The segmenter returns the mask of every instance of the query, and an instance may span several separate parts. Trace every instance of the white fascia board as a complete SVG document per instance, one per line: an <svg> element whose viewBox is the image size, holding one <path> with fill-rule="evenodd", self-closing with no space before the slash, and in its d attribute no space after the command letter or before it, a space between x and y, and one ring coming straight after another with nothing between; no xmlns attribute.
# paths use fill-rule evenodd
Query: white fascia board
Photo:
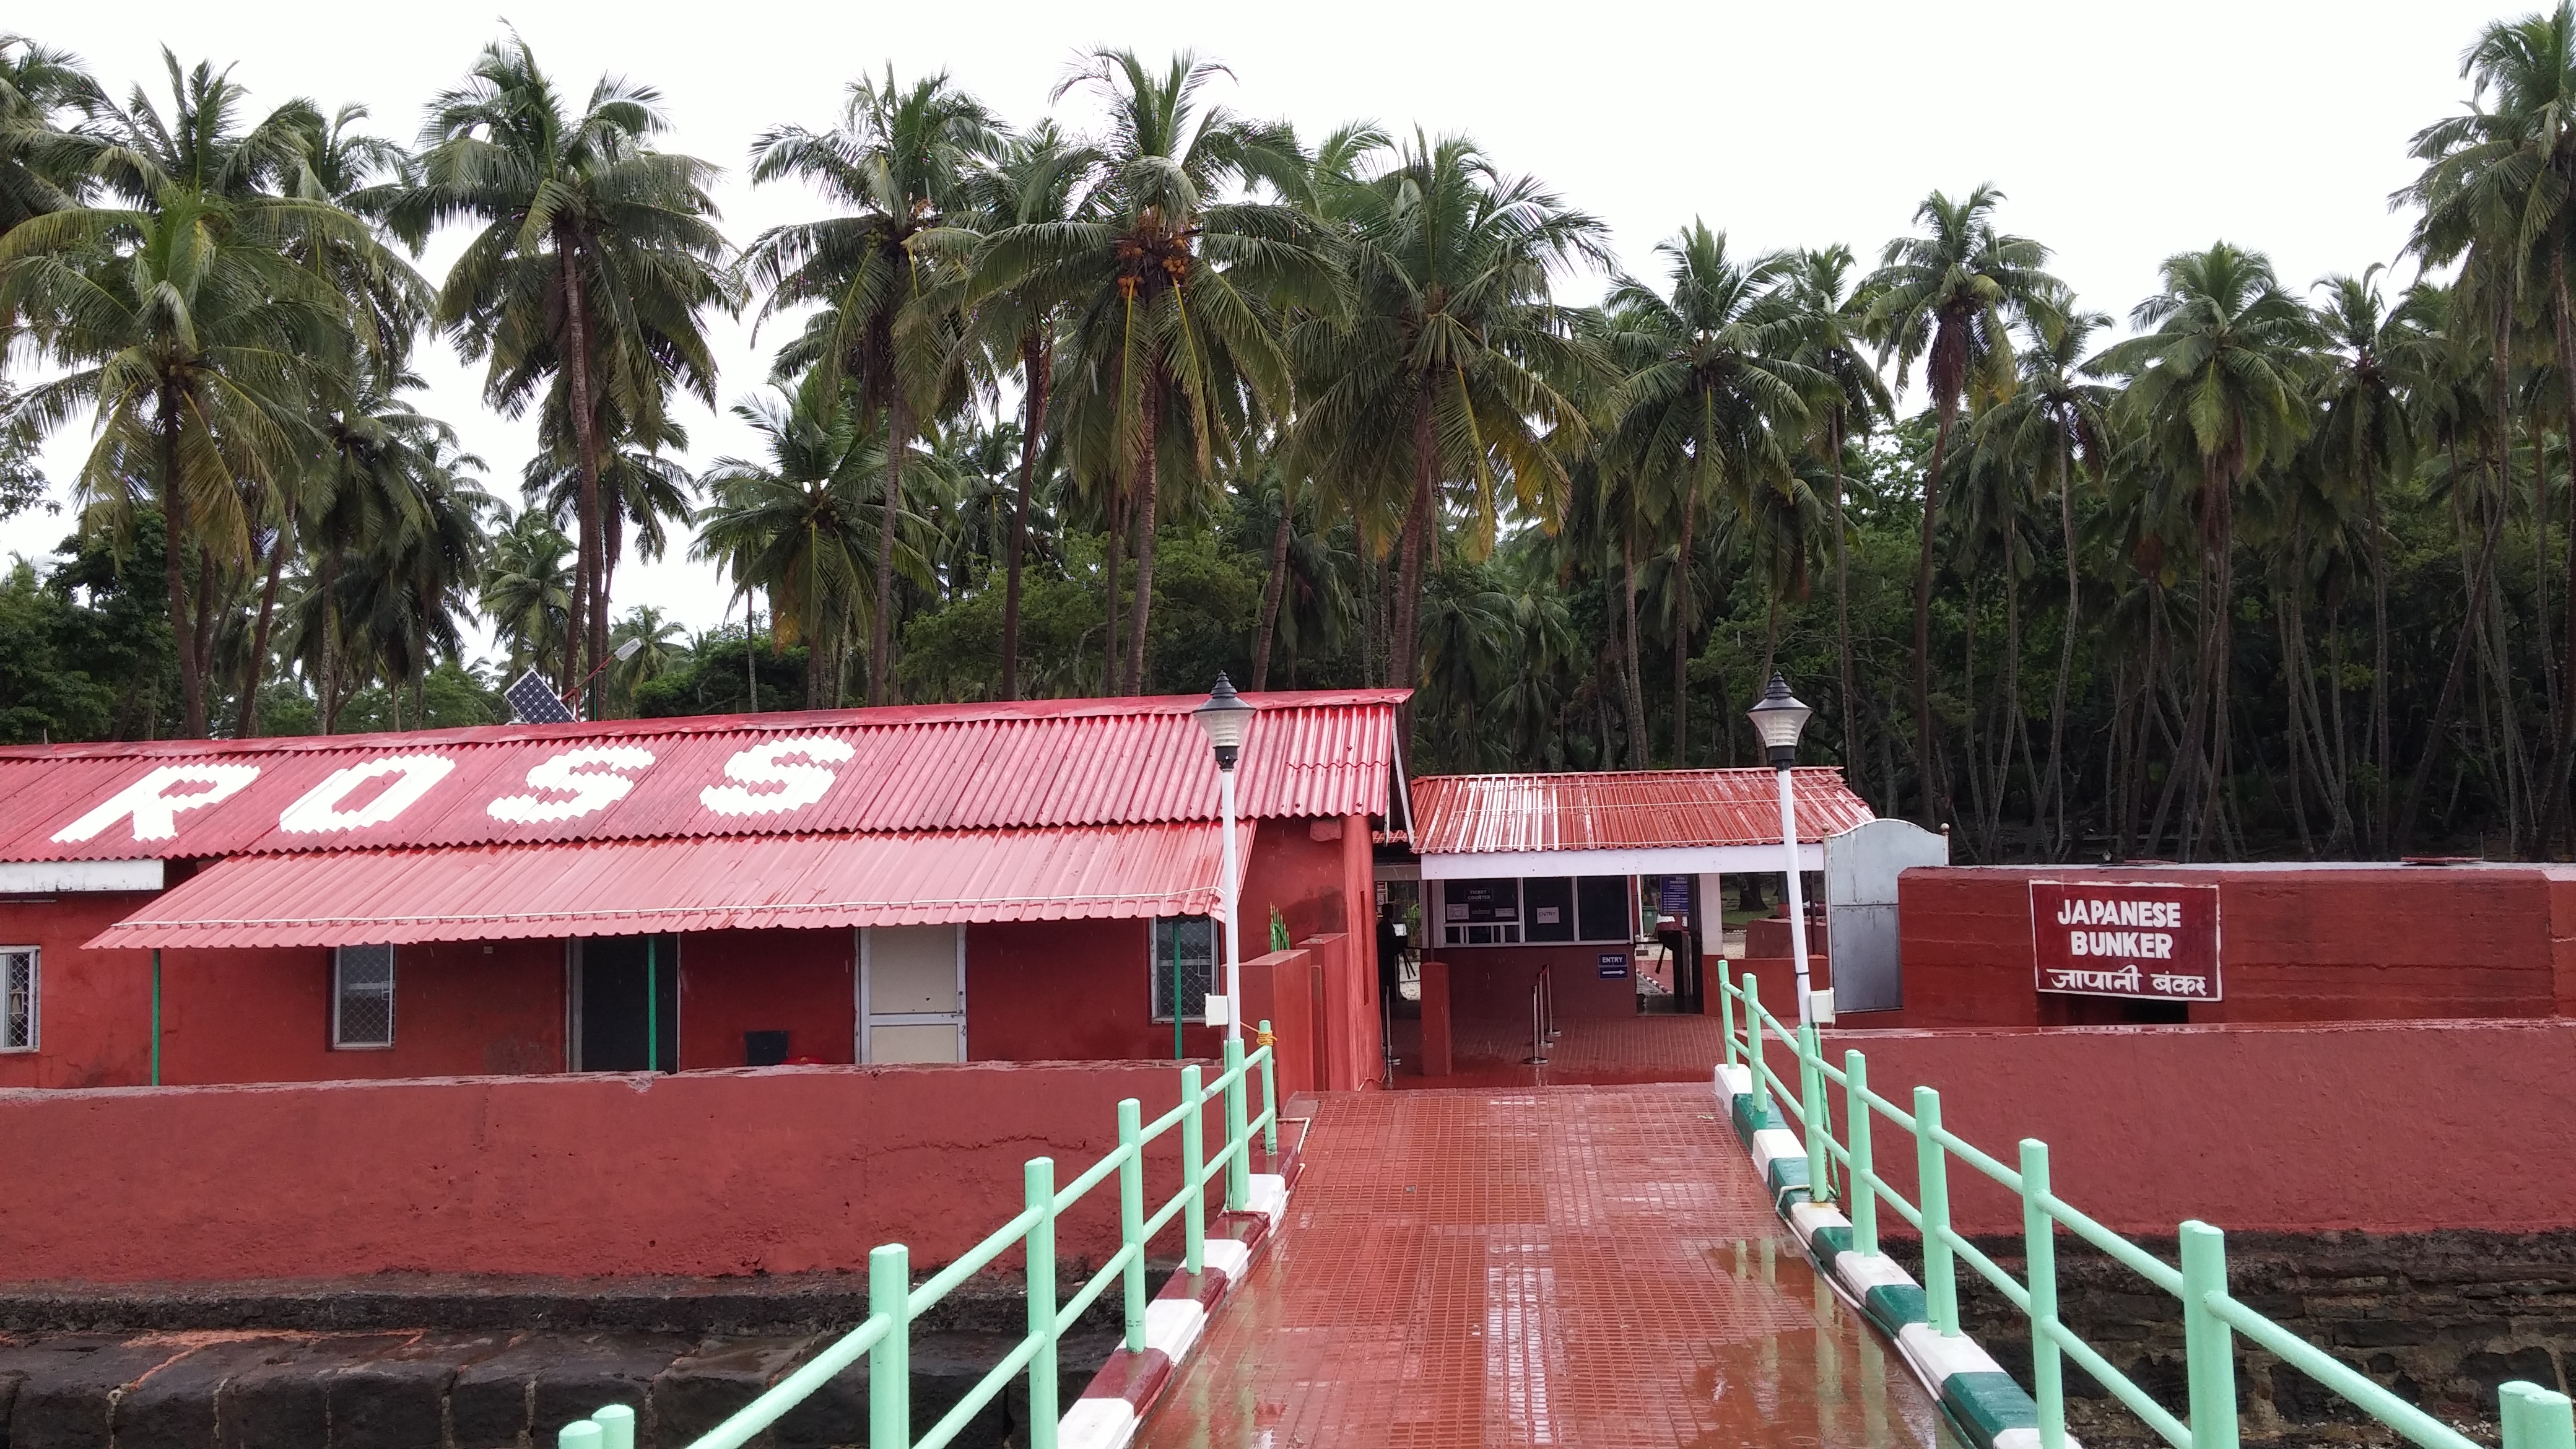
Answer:
<svg viewBox="0 0 2576 1449"><path fill-rule="evenodd" d="M1421 855L1420 878L1433 880L1597 875L1661 875L1778 873L1782 867L1782 846L1775 844L1588 850L1561 850ZM1809 842L1799 845L1800 869L1809 872L1823 870L1824 855L1821 843Z"/></svg>
<svg viewBox="0 0 2576 1449"><path fill-rule="evenodd" d="M165 862L159 859L77 860L33 862L0 862L0 894L48 894L88 892L156 892L165 888Z"/></svg>

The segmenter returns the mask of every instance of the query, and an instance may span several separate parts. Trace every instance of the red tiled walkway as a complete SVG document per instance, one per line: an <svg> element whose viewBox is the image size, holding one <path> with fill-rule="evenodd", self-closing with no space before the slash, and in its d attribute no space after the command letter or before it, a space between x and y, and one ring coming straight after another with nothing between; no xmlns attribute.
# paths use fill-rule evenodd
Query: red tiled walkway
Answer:
<svg viewBox="0 0 2576 1449"><path fill-rule="evenodd" d="M1161 1449L1466 1449L1477 1445L1730 1449L1746 1446L1947 1446L1929 1401L1896 1359L1808 1270L1701 1085L1375 1093L1327 1098L1303 1147L1305 1164L1282 1238L1223 1310L1136 1442Z"/></svg>

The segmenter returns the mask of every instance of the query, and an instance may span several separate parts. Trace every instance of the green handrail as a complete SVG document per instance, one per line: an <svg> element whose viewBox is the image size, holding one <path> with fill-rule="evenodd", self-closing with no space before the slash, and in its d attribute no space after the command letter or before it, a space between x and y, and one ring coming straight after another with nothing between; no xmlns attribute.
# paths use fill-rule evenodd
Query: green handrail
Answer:
<svg viewBox="0 0 2576 1449"><path fill-rule="evenodd" d="M2222 1231L2197 1220L2179 1225L2180 1266L2166 1263L2054 1196L2046 1143L2030 1138L2018 1143L2019 1166L2009 1166L1942 1126L1939 1093L1918 1085L1910 1113L1870 1089L1865 1054L1848 1049L1839 1068L1825 1060L1816 1028L1786 1026L1761 1006L1756 979L1719 961L1718 978L1725 1063L1748 1071L1757 1128L1778 1124L1769 1104L1775 1096L1791 1109L1805 1136L1810 1202L1835 1198L1828 1163L1845 1168L1852 1252L1876 1255L1882 1206L1920 1233L1927 1321L1942 1336L1958 1334L1957 1275L1961 1261L1986 1280L2029 1322L2033 1352L2031 1389L2042 1449L2067 1445L2063 1361L2089 1374L2175 1449L2238 1449L2234 1340L2241 1335L2421 1449L2480 1449L2468 1438L2229 1295ZM2178 1300L2184 1320L2187 1419L2172 1414L2071 1330L2059 1317L2054 1238L2061 1227ZM2020 1197L2023 1209L2024 1273L2017 1280L1954 1228L1949 1213L1949 1166L1955 1159ZM2576 1449L2576 1408L2565 1394L2519 1381L2501 1387L2502 1449ZM1884 1121L1915 1139L1916 1200L1909 1204L1877 1171L1872 1141L1873 1121ZM1800 1087L1794 1094L1766 1058L1774 1042L1792 1051ZM1836 1140L1827 1096L1837 1086L1844 1092L1843 1138Z"/></svg>
<svg viewBox="0 0 2576 1449"><path fill-rule="evenodd" d="M1259 1023L1258 1047L1247 1053L1241 1040L1227 1041L1223 1072L1206 1082L1199 1064L1181 1069L1181 1103L1148 1125L1133 1097L1118 1103L1119 1145L1060 1191L1055 1187L1053 1159L1033 1158L1024 1165L1024 1206L1018 1214L918 1286L912 1284L908 1249L899 1243L877 1246L869 1255L869 1313L862 1322L687 1448L740 1449L829 1381L865 1357L869 1366L869 1449L943 1449L1020 1374L1028 1375L1031 1449L1055 1449L1059 1425L1058 1357L1061 1337L1114 1281L1122 1285L1126 1349L1145 1349L1145 1256L1148 1243L1176 1218L1184 1225L1183 1272L1204 1270L1205 1198L1211 1183L1224 1174L1227 1211L1249 1207L1251 1156L1256 1133L1275 1156L1278 1119L1270 1022ZM1025 1335L936 1424L916 1437L910 1427L910 1326L949 1294L1015 1246L1024 1247L1027 1310ZM1118 1178L1122 1246L1071 1297L1058 1301L1055 1226L1060 1215L1113 1176ZM559 1429L557 1449L635 1449L635 1417L630 1406L611 1405ZM1142 1195L1146 1146L1176 1128L1181 1136L1182 1180L1177 1192L1148 1217ZM1222 1107L1224 1144L1212 1159L1203 1152L1204 1113L1212 1102ZM1262 1112L1250 1117L1246 1095L1251 1081L1259 1081Z"/></svg>

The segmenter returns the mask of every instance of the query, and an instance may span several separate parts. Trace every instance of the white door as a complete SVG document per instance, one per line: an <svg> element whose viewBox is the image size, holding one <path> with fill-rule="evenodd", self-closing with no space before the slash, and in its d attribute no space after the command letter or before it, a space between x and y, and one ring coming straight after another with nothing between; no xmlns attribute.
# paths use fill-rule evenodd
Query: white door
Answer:
<svg viewBox="0 0 2576 1449"><path fill-rule="evenodd" d="M966 1060L966 1006L963 926L940 925L861 929L858 993L859 1061L873 1063L960 1062Z"/></svg>

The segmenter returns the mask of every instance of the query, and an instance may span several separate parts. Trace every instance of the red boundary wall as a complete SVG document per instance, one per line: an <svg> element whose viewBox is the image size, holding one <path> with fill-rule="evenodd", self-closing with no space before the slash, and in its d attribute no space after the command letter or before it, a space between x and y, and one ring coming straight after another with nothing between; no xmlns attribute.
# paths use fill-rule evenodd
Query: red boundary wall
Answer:
<svg viewBox="0 0 2576 1449"><path fill-rule="evenodd" d="M2024 1032L1958 1031L1827 1032L1828 1060L1862 1049L1873 1091L1910 1110L1917 1084L1938 1089L1944 1126L2011 1166L2025 1136L2049 1142L2054 1193L2119 1232L2168 1236L2191 1217L2233 1230L2410 1232L2445 1228L2518 1232L2576 1228L2576 1021L2477 1020L2404 1024L2056 1029ZM1965 1233L2019 1234L2020 1202L1972 1168L1954 1161L1949 1178L1954 1220ZM1880 1118L1873 1139L1879 1173L1915 1201L1914 1139ZM1794 1063L1775 1045L1774 1069L1793 1082ZM1907 1231L1893 1213L1882 1210L1882 1230Z"/></svg>
<svg viewBox="0 0 2576 1449"><path fill-rule="evenodd" d="M0 1231L0 1275L15 1281L168 1282L347 1277L382 1272L696 1276L862 1270L874 1244L906 1242L917 1266L948 1262L1020 1210L1024 1161L1050 1154L1064 1183L1116 1145L1116 1101L1138 1096L1148 1121L1179 1102L1178 1064L1059 1063L749 1069L657 1077L633 1074L212 1087L0 1091L0 1136L20 1164ZM1103 1262L1118 1246L1114 1181L1061 1220L1058 1249L1069 1261ZM1178 1133L1149 1151L1148 1199L1160 1201L1178 1186ZM1221 1115L1209 1111L1209 1141L1222 1141Z"/></svg>

